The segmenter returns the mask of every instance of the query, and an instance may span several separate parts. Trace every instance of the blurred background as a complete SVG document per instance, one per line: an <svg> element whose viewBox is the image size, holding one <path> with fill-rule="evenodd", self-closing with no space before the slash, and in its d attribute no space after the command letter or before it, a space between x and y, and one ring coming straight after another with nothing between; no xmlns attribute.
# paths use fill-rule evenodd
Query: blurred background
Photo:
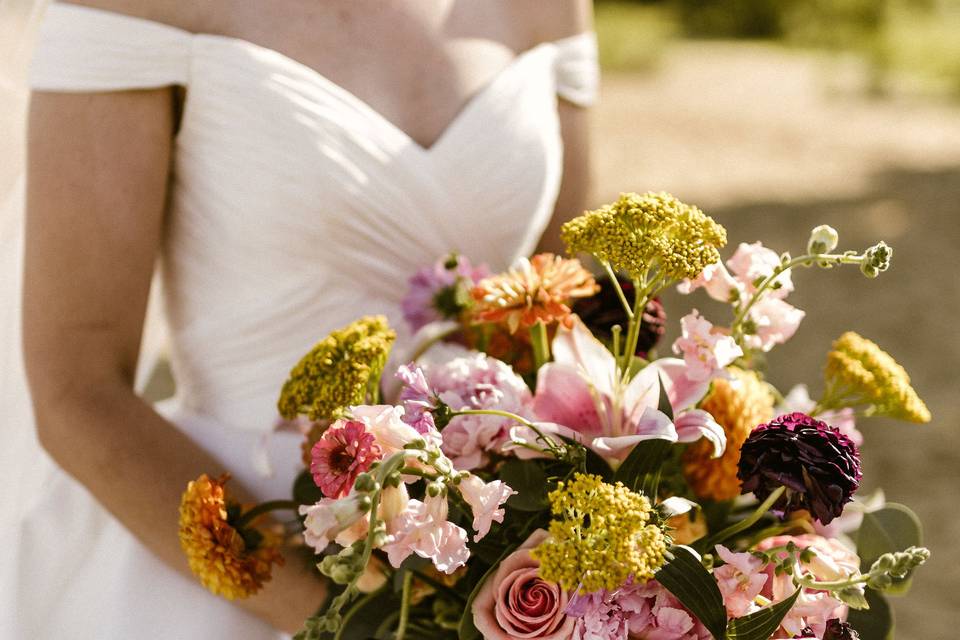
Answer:
<svg viewBox="0 0 960 640"><path fill-rule="evenodd" d="M850 328L886 347L906 368L935 416L931 425L915 426L883 420L863 421L864 494L882 485L888 500L907 504L920 515L934 559L919 572L909 595L893 599L899 640L948 640L960 631L960 519L956 506L960 488L960 283L956 270L960 260L960 0L671 0L636 2L597 0L596 19L604 71L601 103L594 111L597 204L612 200L621 191L665 190L698 205L728 228L731 245L758 240L778 251L802 251L811 227L825 222L840 230L841 248L862 249L883 238L895 248L893 268L876 280L866 280L855 268L795 273L790 302L808 312L794 339L772 352L769 377L782 389L807 381L816 398L822 364L831 341ZM13 141L23 109L22 79L0 75L0 167L20 161ZM715 314L703 296L681 300L669 293L664 301L674 322L694 304ZM161 368L147 389L154 398L168 394L172 382ZM24 51L5 51L10 22L0 21L0 67ZM711 319L722 325L728 318L716 314Z"/></svg>
<svg viewBox="0 0 960 640"><path fill-rule="evenodd" d="M896 249L892 269L871 281L854 269L795 272L796 289L789 301L808 313L795 338L771 352L769 377L781 390L806 381L817 398L823 360L832 340L850 328L879 343L906 367L935 417L930 425L918 426L878 419L859 422L864 435L864 494L882 486L888 500L907 504L920 515L933 556L906 596L890 599L897 617L897 640L944 640L957 637L960 626L960 517L955 506L960 488L960 280L955 270L960 258L960 0L666 0L659 2L596 2L596 21L604 72L601 102L595 110L596 203L610 201L621 191L666 190L701 207L729 229L728 258L738 243L758 240L778 251L801 252L813 225L828 223L840 231L841 248L863 249L883 238ZM669 294L664 302L674 322L695 303L718 324L730 320L701 295L691 299Z"/></svg>

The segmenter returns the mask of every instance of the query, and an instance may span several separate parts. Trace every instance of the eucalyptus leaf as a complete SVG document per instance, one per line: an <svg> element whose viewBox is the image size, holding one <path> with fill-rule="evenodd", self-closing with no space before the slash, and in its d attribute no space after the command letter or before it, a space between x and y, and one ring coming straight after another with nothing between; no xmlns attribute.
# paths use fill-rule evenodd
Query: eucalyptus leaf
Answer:
<svg viewBox="0 0 960 640"><path fill-rule="evenodd" d="M500 479L518 493L510 497L507 502L508 506L521 511L539 511L547 507L547 494L550 489L547 476L543 469L536 461L528 460L510 459L500 468Z"/></svg>
<svg viewBox="0 0 960 640"><path fill-rule="evenodd" d="M666 459L672 442L668 440L658 438L644 441L637 443L623 462L617 469L614 475L614 480L619 481L632 490L643 493L654 501L657 495L661 468Z"/></svg>
<svg viewBox="0 0 960 640"><path fill-rule="evenodd" d="M797 589L790 597L780 602L770 605L751 614L731 620L727 625L726 636L727 640L768 640L778 629L783 619L796 602L801 590Z"/></svg>
<svg viewBox="0 0 960 640"><path fill-rule="evenodd" d="M910 546L922 546L922 526L919 519L913 511L904 505L896 503L887 503L884 507L864 514L862 523L856 537L857 552L861 559L861 570L866 572L882 554L906 550ZM910 575L900 579L895 579L892 585L883 591L894 594L903 594L908 591L911 583Z"/></svg>
<svg viewBox="0 0 960 640"><path fill-rule="evenodd" d="M860 610L850 610L848 616L848 622L859 634L861 640L894 640L894 616L889 604L883 595L875 591L868 589L865 594L870 609Z"/></svg>
<svg viewBox="0 0 960 640"><path fill-rule="evenodd" d="M672 546L669 551L670 559L656 574L656 580L671 593L691 612L698 618L717 640L726 640L727 617L721 593L714 577L702 564L699 556L687 546Z"/></svg>

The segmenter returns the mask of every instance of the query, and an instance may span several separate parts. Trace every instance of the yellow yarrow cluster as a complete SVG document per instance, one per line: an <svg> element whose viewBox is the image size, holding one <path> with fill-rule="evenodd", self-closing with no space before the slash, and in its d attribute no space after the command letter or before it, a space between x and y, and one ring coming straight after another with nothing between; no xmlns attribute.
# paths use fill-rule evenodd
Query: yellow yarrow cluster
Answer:
<svg viewBox="0 0 960 640"><path fill-rule="evenodd" d="M572 481L560 484L549 496L553 518L549 528L550 537L531 552L540 563L540 575L545 580L557 583L569 591L595 592L604 589L612 591L620 587L632 576L634 581L641 583L651 579L665 561L666 539L660 527L651 522L653 512L650 502L645 496L631 491L621 483L607 484L598 476L577 473Z"/></svg>
<svg viewBox="0 0 960 640"><path fill-rule="evenodd" d="M650 271L656 269L661 276L671 280L696 277L707 266L720 260L718 249L726 244L726 230L695 206L685 204L669 194L648 192L642 195L631 193L622 194L616 202L586 213L566 223L560 233L570 253L585 252L638 280L643 280Z"/></svg>
<svg viewBox="0 0 960 640"><path fill-rule="evenodd" d="M886 416L918 423L930 422L931 415L926 405L911 386L909 376L903 367L891 356L874 343L854 332L846 332L832 344L832 350L828 353L825 374L827 390L820 404L820 409L835 409L850 406L866 405L872 415Z"/></svg>
<svg viewBox="0 0 960 640"><path fill-rule="evenodd" d="M698 497L719 501L735 499L742 492L737 474L741 446L756 426L773 418L775 399L770 388L755 372L730 367L731 380L719 378L713 382L710 392L702 402L700 408L710 413L723 428L728 442L724 452L719 458L712 458L714 446L704 438L694 443L685 450L683 458L683 473L691 488Z"/></svg>
<svg viewBox="0 0 960 640"><path fill-rule="evenodd" d="M274 540L253 531L258 542L254 548L249 548L241 533L228 522L228 513L224 486L227 476L214 480L204 474L189 483L182 497L179 513L179 538L181 547L187 556L189 567L207 589L230 600L249 597L257 592L271 577L272 564L283 564L283 559Z"/></svg>
<svg viewBox="0 0 960 640"><path fill-rule="evenodd" d="M384 316L369 316L360 319L330 334L301 359L291 371L288 379L283 386L278 403L279 412L284 418L293 419L299 414L307 415L312 420L335 419L348 406L365 403L367 392L377 385L396 335L389 327Z"/></svg>

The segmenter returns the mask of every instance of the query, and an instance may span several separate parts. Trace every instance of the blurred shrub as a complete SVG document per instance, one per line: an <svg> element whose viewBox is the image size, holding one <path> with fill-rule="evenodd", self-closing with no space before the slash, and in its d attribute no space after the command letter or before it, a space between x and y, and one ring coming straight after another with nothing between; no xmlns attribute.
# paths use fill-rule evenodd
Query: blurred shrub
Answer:
<svg viewBox="0 0 960 640"><path fill-rule="evenodd" d="M670 8L661 3L646 3L621 1L615 2L597 2L595 9L596 30L598 34L600 61L603 68L608 70L645 71L655 67L669 43L677 34L678 28L675 16Z"/></svg>
<svg viewBox="0 0 960 640"><path fill-rule="evenodd" d="M797 0L674 0L677 14L685 34L695 37L746 38L765 38L778 37L783 34L783 19L785 11Z"/></svg>

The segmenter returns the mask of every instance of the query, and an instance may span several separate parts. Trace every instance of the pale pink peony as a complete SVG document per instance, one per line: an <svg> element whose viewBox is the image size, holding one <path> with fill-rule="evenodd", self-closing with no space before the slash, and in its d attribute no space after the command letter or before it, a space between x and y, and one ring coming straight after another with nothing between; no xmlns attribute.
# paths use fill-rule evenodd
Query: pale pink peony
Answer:
<svg viewBox="0 0 960 640"><path fill-rule="evenodd" d="M441 496L433 497L427 496L423 502L413 499L409 500L407 508L387 524L388 532L388 542L381 548L387 553L388 559L392 566L399 568L403 561L412 554L431 560L437 570L449 574L465 564L470 555L466 545L467 535L465 530L447 520L448 507L446 498Z"/></svg>
<svg viewBox="0 0 960 640"><path fill-rule="evenodd" d="M374 435L368 432L362 422L347 420L338 420L330 426L312 448L310 470L316 484L325 496L331 498L343 497L350 491L357 476L369 469L372 463L381 458L381 449L376 443Z"/></svg>
<svg viewBox="0 0 960 640"><path fill-rule="evenodd" d="M544 365L538 372L534 411L542 430L578 440L610 460L622 460L638 442L650 439L690 442L706 436L714 445L717 455L721 454L725 445L724 431L707 412L690 408L703 397L709 387L710 380L692 380L686 375L688 368L683 361L676 359L661 359L645 367L625 387L620 384L614 357L606 347L595 338L579 319L575 318L571 328L560 327L553 342L554 361ZM661 384L670 402L675 416L674 422L658 409ZM535 437L527 428L516 428L512 435L527 442L535 442ZM518 456L526 455L523 449L516 449Z"/></svg>
<svg viewBox="0 0 960 640"><path fill-rule="evenodd" d="M727 612L730 617L740 617L752 613L754 601L768 581L768 576L764 571L765 567L763 561L748 553L735 553L721 545L717 545L716 550L719 556L726 564L713 570L713 574L719 586Z"/></svg>
<svg viewBox="0 0 960 640"><path fill-rule="evenodd" d="M518 639L559 640L569 640L573 631L575 620L565 614L569 596L557 585L539 578L539 562L531 557L530 551L542 542L548 535L546 531L538 530L531 535L518 550L509 555L502 561L494 574L485 581L473 602L471 610L475 625L485 640L513 640Z"/></svg>
<svg viewBox="0 0 960 640"><path fill-rule="evenodd" d="M748 315L756 328L756 333L747 335L745 339L748 346L765 352L769 351L776 345L784 343L793 336L805 316L805 312L793 306L781 299L768 295L764 295L750 308Z"/></svg>
<svg viewBox="0 0 960 640"><path fill-rule="evenodd" d="M732 257L727 261L727 265L734 276L743 286L747 293L751 294L756 291L755 282L769 277L781 263L780 256L775 252L765 247L759 241L752 244L741 243ZM777 277L766 295L776 298L783 298L794 289L789 268Z"/></svg>
<svg viewBox="0 0 960 640"><path fill-rule="evenodd" d="M673 343L674 354L682 355L687 367L686 376L692 380L697 381L709 380L723 374L724 368L743 355L743 351L732 337L720 332L695 309L681 319L682 336Z"/></svg>
<svg viewBox="0 0 960 640"><path fill-rule="evenodd" d="M528 407L531 401L530 391L523 379L507 364L478 352L465 352L464 355L445 361L428 360L420 365L429 389L444 403L455 411L470 409L498 409L523 416L529 412ZM516 423L508 418L488 415L467 415L453 418L442 432L442 450L452 461L457 469L468 470L483 466L487 461L489 452L498 451L507 440L509 427Z"/></svg>
<svg viewBox="0 0 960 640"><path fill-rule="evenodd" d="M704 626L673 596L654 580L641 585L628 584L611 593L602 591L590 594L580 594L571 599L566 612L578 619L573 636L573 640L603 640L635 638L647 640L710 640L711 636Z"/></svg>
<svg viewBox="0 0 960 640"><path fill-rule="evenodd" d="M471 508L473 515L473 527L476 532L473 541L479 541L488 533L493 522L503 523L505 512L501 507L509 497L518 493L499 479L486 483L476 476L470 475L457 485L460 494Z"/></svg>

